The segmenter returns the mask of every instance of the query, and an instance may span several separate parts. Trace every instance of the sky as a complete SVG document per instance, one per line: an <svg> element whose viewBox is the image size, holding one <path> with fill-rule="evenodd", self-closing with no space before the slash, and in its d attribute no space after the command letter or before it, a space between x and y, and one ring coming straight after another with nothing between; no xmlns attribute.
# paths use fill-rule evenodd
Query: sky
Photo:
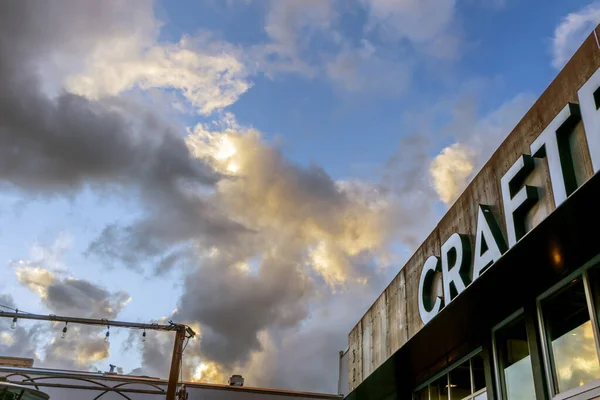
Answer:
<svg viewBox="0 0 600 400"><path fill-rule="evenodd" d="M246 385L336 393L339 351L347 347L347 335L416 248L600 20L600 3L587 1L459 0L240 0L116 1L68 0L52 3L24 0L7 2L0 17L0 268L0 305L28 312L145 322L174 321L189 324L200 334L185 348L183 378L223 384L232 373L243 374ZM106 371L111 363L128 373L167 377L173 337L149 331L145 343L137 330L111 329L110 342L104 342L105 328L69 326L67 337L60 338L63 325L20 320L14 331L6 319L0 321L0 354L33 357L37 366Z"/></svg>

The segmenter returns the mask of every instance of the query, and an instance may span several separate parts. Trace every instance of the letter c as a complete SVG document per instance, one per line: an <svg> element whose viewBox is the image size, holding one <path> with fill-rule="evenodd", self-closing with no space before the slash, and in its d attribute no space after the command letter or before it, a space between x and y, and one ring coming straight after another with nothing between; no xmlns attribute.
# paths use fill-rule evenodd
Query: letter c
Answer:
<svg viewBox="0 0 600 400"><path fill-rule="evenodd" d="M441 272L441 266L440 259L435 256L430 256L425 262L420 276L418 298L420 316L424 324L426 324L434 317L438 314L442 306L442 299L436 296L431 292L433 280L436 272ZM432 301L432 297L435 297L435 301Z"/></svg>

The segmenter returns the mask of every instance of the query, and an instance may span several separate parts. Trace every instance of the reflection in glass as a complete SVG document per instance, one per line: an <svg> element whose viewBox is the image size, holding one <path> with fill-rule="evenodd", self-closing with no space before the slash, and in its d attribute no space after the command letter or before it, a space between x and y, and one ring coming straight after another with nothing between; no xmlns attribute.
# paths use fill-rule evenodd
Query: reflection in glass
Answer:
<svg viewBox="0 0 600 400"><path fill-rule="evenodd" d="M471 390L470 364L468 360L467 361L453 369L449 374L450 378L450 400L460 400L468 396L472 393Z"/></svg>
<svg viewBox="0 0 600 400"><path fill-rule="evenodd" d="M443 375L443 376L431 384L430 385L430 399L433 400L443 400L441 399L448 400L448 375Z"/></svg>
<svg viewBox="0 0 600 400"><path fill-rule="evenodd" d="M504 398L510 400L527 400L535 398L535 394L532 367L529 352L524 319L520 318L500 330L496 334L496 342L499 365L503 386Z"/></svg>
<svg viewBox="0 0 600 400"><path fill-rule="evenodd" d="M474 392L477 392L482 389L486 387L485 381L484 362L482 355L478 354L471 359L471 362L473 374L473 378Z"/></svg>
<svg viewBox="0 0 600 400"><path fill-rule="evenodd" d="M594 340L592 327L587 306L583 282L578 278L572 282L553 296L543 303L543 315L546 326L546 332L549 345L558 392L563 392L600 378L600 366Z"/></svg>
<svg viewBox="0 0 600 400"><path fill-rule="evenodd" d="M600 321L600 267L596 267L589 271L589 281L592 287L592 294L594 301L596 314L597 322Z"/></svg>

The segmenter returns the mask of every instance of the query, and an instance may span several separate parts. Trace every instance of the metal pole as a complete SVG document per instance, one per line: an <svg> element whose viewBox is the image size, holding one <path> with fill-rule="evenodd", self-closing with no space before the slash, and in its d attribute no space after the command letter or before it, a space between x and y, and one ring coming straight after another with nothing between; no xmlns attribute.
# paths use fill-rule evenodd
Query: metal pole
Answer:
<svg viewBox="0 0 600 400"><path fill-rule="evenodd" d="M172 357L172 361L170 371L168 384L167 389L166 400L176 400L176 394L177 386L179 378L181 363L184 342L186 338L186 326L181 325L177 328Z"/></svg>

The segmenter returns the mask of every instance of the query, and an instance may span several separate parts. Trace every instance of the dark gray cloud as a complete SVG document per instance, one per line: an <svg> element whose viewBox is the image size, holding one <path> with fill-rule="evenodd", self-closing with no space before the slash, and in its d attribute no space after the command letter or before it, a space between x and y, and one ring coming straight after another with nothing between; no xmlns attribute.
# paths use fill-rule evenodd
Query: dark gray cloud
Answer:
<svg viewBox="0 0 600 400"><path fill-rule="evenodd" d="M162 120L153 111L127 105L123 100L91 101L79 96L61 91L56 97L49 97L44 90L44 68L52 63L50 58L44 63L44 56L68 60L96 42L110 36L117 36L135 23L139 8L129 20L118 15L123 14L118 2L83 2L65 1L51 7L42 3L27 0L9 3L0 17L0 82L3 88L0 97L0 177L20 187L34 190L47 189L66 189L87 183L100 182L134 184L155 195L163 191L178 192L181 181L199 185L212 185L219 178L207 165L191 155L176 127ZM149 3L137 1L136 6Z"/></svg>
<svg viewBox="0 0 600 400"><path fill-rule="evenodd" d="M4 88L0 94L0 179L21 189L32 191L70 192L86 185L118 185L140 195L145 217L134 225L125 227L109 226L90 247L89 253L121 259L129 266L136 267L143 257L159 255L171 245L208 232L215 240L229 229L242 229L205 205L200 196L192 194L196 188L213 186L222 177L205 162L191 155L178 126L161 118L161 112L122 99L106 98L99 102L62 91L52 98L43 88L48 78L43 73L54 59L72 61L95 43L122 35L126 38L138 34L138 30L153 31L151 2L137 1L130 16L122 16L121 2L62 2L51 7L41 3L27 0L20 2L10 2L0 17L0 84Z"/></svg>
<svg viewBox="0 0 600 400"><path fill-rule="evenodd" d="M25 286L39 295L42 302L52 314L102 319L115 319L129 300L129 295L123 291L112 292L89 281L72 278L61 279L51 272L41 267L21 267L16 270L18 280ZM107 358L110 353L109 343L104 342L104 333L106 328L93 326L77 325L68 326L66 338L59 338L63 324L39 323L30 329L13 336L19 338L19 346L32 357L36 348L42 349L43 358L36 360L38 364L57 368L74 369L90 369L94 364Z"/></svg>
<svg viewBox="0 0 600 400"><path fill-rule="evenodd" d="M201 323L203 354L209 359L217 362L229 368L240 362L245 362L253 351L262 350L257 333L268 328L294 326L307 317L307 302L311 289L311 284L298 267L290 263L281 256L264 260L255 276L233 266L225 266L213 265L200 268L186 278L184 294L180 300L180 310L174 317L182 320L197 321Z"/></svg>

